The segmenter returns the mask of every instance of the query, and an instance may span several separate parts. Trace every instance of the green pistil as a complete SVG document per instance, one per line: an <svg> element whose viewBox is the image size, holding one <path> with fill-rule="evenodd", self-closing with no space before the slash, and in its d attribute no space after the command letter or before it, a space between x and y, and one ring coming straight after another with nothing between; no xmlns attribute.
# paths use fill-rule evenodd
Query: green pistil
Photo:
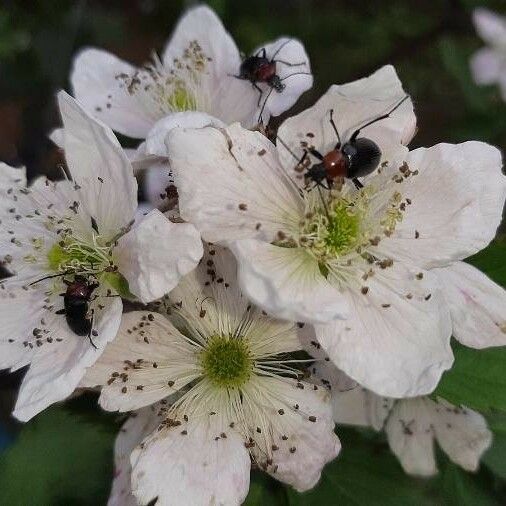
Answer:
<svg viewBox="0 0 506 506"><path fill-rule="evenodd" d="M220 336L214 336L208 341L208 345L201 357L204 373L211 382L218 387L225 388L239 388L247 382L250 376L252 369L252 360L247 345L243 339Z"/></svg>
<svg viewBox="0 0 506 506"><path fill-rule="evenodd" d="M302 228L301 235L299 241L301 245L311 250L321 265L325 265L329 260L346 255L359 246L364 239L361 227L361 222L363 214L359 209L356 202L351 202L342 199L332 202L327 206L327 210L323 209L308 215Z"/></svg>
<svg viewBox="0 0 506 506"><path fill-rule="evenodd" d="M324 241L326 245L338 255L347 252L350 248L356 244L359 236L360 219L358 214L354 213L345 205L341 202L339 202L329 213L330 218L327 225L326 234L324 234Z"/></svg>
<svg viewBox="0 0 506 506"><path fill-rule="evenodd" d="M197 106L195 97L186 89L183 83L178 83L175 88L171 95L167 99L167 101L172 110L179 111L183 111L196 110Z"/></svg>
<svg viewBox="0 0 506 506"><path fill-rule="evenodd" d="M64 272L69 271L77 273L92 273L99 272L109 265L109 248L96 246L91 246L71 239L67 239L53 245L47 254L49 270Z"/></svg>

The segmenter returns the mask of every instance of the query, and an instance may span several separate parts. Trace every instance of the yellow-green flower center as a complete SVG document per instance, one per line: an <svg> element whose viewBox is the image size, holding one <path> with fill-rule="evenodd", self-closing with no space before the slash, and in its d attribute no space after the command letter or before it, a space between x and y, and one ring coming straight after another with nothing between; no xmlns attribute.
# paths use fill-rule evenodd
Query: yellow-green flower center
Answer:
<svg viewBox="0 0 506 506"><path fill-rule="evenodd" d="M67 238L53 245L47 254L48 262L48 266L50 270L64 272L68 271L83 274L100 272L110 265L110 248L93 245L89 245L70 238Z"/></svg>
<svg viewBox="0 0 506 506"><path fill-rule="evenodd" d="M201 359L201 363L205 375L215 386L223 388L239 388L247 382L251 375L253 363L247 344L243 339L237 338L230 338L223 336L212 336L209 341L205 351L202 352Z"/></svg>
<svg viewBox="0 0 506 506"><path fill-rule="evenodd" d="M174 111L192 111L197 109L197 104L196 99L193 94L189 92L182 82L178 82L171 94L167 98L167 103L170 109Z"/></svg>
<svg viewBox="0 0 506 506"><path fill-rule="evenodd" d="M307 215L302 227L300 243L312 251L315 256L323 263L332 258L341 257L349 253L360 245L364 239L361 227L362 216L363 212L356 202L342 199L336 199L321 209Z"/></svg>
<svg viewBox="0 0 506 506"><path fill-rule="evenodd" d="M130 299L135 298L129 290L128 282L120 272L118 272L112 263L112 248L107 246L93 245L86 244L68 237L53 245L47 253L48 269L55 272L87 276L91 275L98 280L101 285L107 285L122 297Z"/></svg>
<svg viewBox="0 0 506 506"><path fill-rule="evenodd" d="M329 212L330 219L327 217L327 227L323 235L323 239L326 245L338 255L349 250L351 246L355 245L359 236L360 218L358 214L340 202Z"/></svg>

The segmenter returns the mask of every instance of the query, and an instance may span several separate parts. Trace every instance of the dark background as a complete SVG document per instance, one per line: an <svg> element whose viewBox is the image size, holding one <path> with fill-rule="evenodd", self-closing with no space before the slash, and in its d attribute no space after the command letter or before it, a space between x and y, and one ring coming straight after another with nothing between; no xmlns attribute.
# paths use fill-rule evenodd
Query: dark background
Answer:
<svg viewBox="0 0 506 506"><path fill-rule="evenodd" d="M470 139L483 140L504 149L506 145L506 107L495 87L479 88L473 84L468 65L470 55L483 45L474 30L471 20L472 9L480 5L506 14L506 0L384 0L380 1L348 0L215 0L206 2L214 8L234 37L240 49L246 53L263 42L285 35L298 36L305 44L315 76L314 88L306 93L290 113L297 112L312 104L332 83L342 83L366 76L384 64L394 64L406 89L412 96L416 107L419 131L411 146L428 146L442 141L454 143ZM15 1L1 0L0 5L0 160L13 165L26 165L30 177L40 174L58 177L57 165L60 155L46 135L59 122L54 99L57 90L68 87L68 77L73 55L81 46L92 45L104 48L131 62L140 64L147 60L153 50L160 51L182 11L195 2L142 0L120 1L78 0ZM10 375L0 373L0 449L19 429L9 415L21 373ZM121 138L125 145L132 145L131 141Z"/></svg>

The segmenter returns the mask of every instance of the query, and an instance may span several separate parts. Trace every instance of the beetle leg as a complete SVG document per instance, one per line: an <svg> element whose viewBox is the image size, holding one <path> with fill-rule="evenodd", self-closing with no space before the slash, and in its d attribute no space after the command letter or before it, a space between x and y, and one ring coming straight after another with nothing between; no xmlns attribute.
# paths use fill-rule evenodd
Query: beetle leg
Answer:
<svg viewBox="0 0 506 506"><path fill-rule="evenodd" d="M306 62L296 63L292 63L282 60L272 60L272 62L277 63L281 63L290 67L293 67L305 65L308 63Z"/></svg>
<svg viewBox="0 0 506 506"><path fill-rule="evenodd" d="M94 342L93 341L92 336L94 320L94 309L91 309L91 323L90 330L88 334L88 338L92 346L96 349L98 349Z"/></svg>
<svg viewBox="0 0 506 506"><path fill-rule="evenodd" d="M359 190L365 186L357 179L359 178L353 178L352 180L356 188Z"/></svg>
<svg viewBox="0 0 506 506"><path fill-rule="evenodd" d="M313 148L309 148L311 149L308 149L309 153L310 153L318 159L318 160L323 161L324 158L323 155L322 156L320 152Z"/></svg>
<svg viewBox="0 0 506 506"><path fill-rule="evenodd" d="M274 88L271 87L271 88L265 99L260 112L258 121L261 125L262 121L262 118L263 112L265 108L267 102ZM259 106L260 104L260 100L258 104ZM260 98L261 100L261 97Z"/></svg>
<svg viewBox="0 0 506 506"><path fill-rule="evenodd" d="M65 309L61 309L59 310L58 310L54 313L57 315L62 315L66 314Z"/></svg>
<svg viewBox="0 0 506 506"><path fill-rule="evenodd" d="M271 59L271 61L274 61L275 58L284 47L294 39L288 39L278 48L272 56ZM264 58L265 56L265 51L264 53Z"/></svg>
<svg viewBox="0 0 506 506"><path fill-rule="evenodd" d="M261 106L260 105L263 93L262 89L254 82L250 83L252 84L253 88L257 90L259 92L259 96L257 104L257 107Z"/></svg>

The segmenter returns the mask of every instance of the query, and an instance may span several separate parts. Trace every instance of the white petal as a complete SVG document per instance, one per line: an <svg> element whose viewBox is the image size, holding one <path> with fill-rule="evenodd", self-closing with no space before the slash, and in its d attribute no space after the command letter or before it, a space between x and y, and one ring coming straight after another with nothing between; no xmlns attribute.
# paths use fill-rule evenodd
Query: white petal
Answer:
<svg viewBox="0 0 506 506"><path fill-rule="evenodd" d="M11 188L19 188L26 187L26 168L15 168L8 165L0 161L0 190L7 190Z"/></svg>
<svg viewBox="0 0 506 506"><path fill-rule="evenodd" d="M467 408L458 408L442 400L438 403L431 401L433 413L433 423L436 439L441 447L453 461L468 471L476 471L479 465L479 461L484 452L490 447L492 440L492 435L483 416L476 412Z"/></svg>
<svg viewBox="0 0 506 506"><path fill-rule="evenodd" d="M151 204L142 202L138 205L135 216L135 221L138 222L144 219L154 208Z"/></svg>
<svg viewBox="0 0 506 506"><path fill-rule="evenodd" d="M130 161L132 165L134 172L136 176L142 173L143 170L149 168L153 165L166 160L159 157L155 155L151 155L147 153L146 148L146 142L142 141L135 149L131 148L124 148L124 152Z"/></svg>
<svg viewBox="0 0 506 506"><path fill-rule="evenodd" d="M147 168L144 173L144 193L148 201L156 208L170 208L177 205L177 192L170 169L169 163L166 161L156 163Z"/></svg>
<svg viewBox="0 0 506 506"><path fill-rule="evenodd" d="M490 45L504 48L506 45L506 18L484 8L476 8L473 13L473 21L477 31L481 38Z"/></svg>
<svg viewBox="0 0 506 506"><path fill-rule="evenodd" d="M255 379L255 382L245 388L244 394L245 415L252 425L252 437L257 444L251 450L259 465L275 478L294 487L297 491L301 492L311 489L319 480L323 466L337 456L341 448L339 440L334 433L334 425L328 392L323 388L314 389L314 385L285 379L264 377ZM247 408L249 396L262 404L268 424L273 424L267 428L263 426L263 421L255 417L256 411L249 413ZM269 430L269 436L265 440L274 442L276 449L265 447L258 433L257 425L262 425L262 434Z"/></svg>
<svg viewBox="0 0 506 506"><path fill-rule="evenodd" d="M477 269L463 262L456 262L447 267L433 270L440 279L451 314L453 326L453 334L461 343L474 348L484 348L492 346L501 346L506 345L506 291Z"/></svg>
<svg viewBox="0 0 506 506"><path fill-rule="evenodd" d="M211 128L205 128L197 130L173 130L168 138L167 145L170 161L179 195L179 204L182 217L196 226L206 240L213 242L251 237L265 237L272 241L279 230L296 227L303 212L302 200L295 187L284 174L277 160L276 150L269 140L258 132L247 131L235 123L224 132Z"/></svg>
<svg viewBox="0 0 506 506"><path fill-rule="evenodd" d="M33 208L26 202L27 198L22 193L26 186L26 168L14 168L4 163L0 162L0 244L0 265L6 268L11 272L19 272L19 270L33 270L21 259L29 253L23 245L24 241L33 237L34 226L32 222L27 226L23 226L24 222L20 223L16 220L25 219L23 215L33 213ZM41 224L34 224L40 233L42 229ZM18 201L21 196L21 202Z"/></svg>
<svg viewBox="0 0 506 506"><path fill-rule="evenodd" d="M48 312L45 314L46 325L36 322L42 330L41 346L36 346L36 352L32 358L30 367L24 378L21 386L13 415L21 421L26 421L53 403L65 399L75 390L86 371L99 357L103 351L106 344L115 338L121 320L122 304L120 297L106 298L100 296L92 306L95 310L94 323L94 329L98 335L91 337L97 349L92 346L88 337L77 336L68 326L63 316Z"/></svg>
<svg viewBox="0 0 506 506"><path fill-rule="evenodd" d="M396 261L392 267L377 270L367 281L368 290L365 295L361 289L342 293L349 302L350 310L349 319L324 325L314 325L318 340L336 366L363 386L379 395L390 397L408 397L431 392L437 384L443 372L452 365L453 357L450 346L451 324L449 312L436 278L429 273L419 273L423 278L418 280L415 274Z"/></svg>
<svg viewBox="0 0 506 506"><path fill-rule="evenodd" d="M105 409L111 411L124 411L135 410L161 400L177 391L199 375L196 353L171 323L163 316L156 313L142 312L124 313L117 338L108 346L98 362L89 370L79 386L84 387L102 386L100 404Z"/></svg>
<svg viewBox="0 0 506 506"><path fill-rule="evenodd" d="M119 270L128 281L130 291L146 304L163 296L173 289L181 278L196 267L203 253L202 243L199 235L194 226L188 223L173 223L169 220L158 210L153 210L147 215L125 235L121 237L115 250L115 259Z"/></svg>
<svg viewBox="0 0 506 506"><path fill-rule="evenodd" d="M186 504L194 506L225 505L240 505L246 497L249 487L250 459L242 437L230 428L217 416L208 416L198 420L182 421L181 425L164 429L151 435L132 454L132 486L133 492L140 504L146 504L158 496L157 505L168 506Z"/></svg>
<svg viewBox="0 0 506 506"><path fill-rule="evenodd" d="M241 61L239 52L234 42L214 12L206 6L200 6L195 8L188 10L179 22L172 37L165 48L163 59L167 65L171 65L174 58L180 58L192 41L197 41L205 54L210 60L206 64L200 87L205 94L210 95L210 100L208 112L225 123L230 124L237 121L247 128L255 126L257 122L258 112L258 93L249 82L240 80L235 77L239 72Z"/></svg>
<svg viewBox="0 0 506 506"><path fill-rule="evenodd" d="M212 59L209 66L217 82L224 75L237 73L240 65L240 57L239 52L234 42L215 13L208 6L201 6L188 10L179 21L171 38L168 42L163 53L163 61L171 65L174 58L180 58L192 41L197 41L205 54Z"/></svg>
<svg viewBox="0 0 506 506"><path fill-rule="evenodd" d="M506 177L501 173L502 162L500 150L483 143L472 141L457 145L440 144L431 148L420 148L409 153L407 163L411 171L419 171L418 175L412 176L397 185L402 197L411 201L391 237L383 239L379 246L382 252L393 257L427 268L447 265L451 261L463 259L484 248L494 237L501 220L503 207L506 196Z"/></svg>
<svg viewBox="0 0 506 506"><path fill-rule="evenodd" d="M169 295L171 302L178 305L184 313L185 317L191 320L193 329L201 335L211 336L217 332L226 335L233 334L243 320L250 302L241 292L237 279L237 263L230 251L215 245L206 245L203 258L196 269L184 277Z"/></svg>
<svg viewBox="0 0 506 506"><path fill-rule="evenodd" d="M276 62L276 74L285 87L280 93L266 84L260 84L263 92L257 114L258 118L262 113L262 121L265 125L271 116L278 116L294 105L302 94L313 86L313 77L308 56L303 45L299 40L283 37L255 49L252 54L260 54L264 48L266 57L270 62L273 58Z"/></svg>
<svg viewBox="0 0 506 506"><path fill-rule="evenodd" d="M60 92L58 96L59 104L64 126L64 135L65 155L68 166L74 180L81 184L88 182L84 203L99 225L100 234L107 237L109 234L116 235L120 229L131 221L137 207L137 183L133 175L133 169L126 155L111 130L100 122L93 119L82 109L74 99L64 92Z"/></svg>
<svg viewBox="0 0 506 506"><path fill-rule="evenodd" d="M147 154L163 157L170 156L165 143L168 133L175 128L201 128L209 126L214 127L221 128L225 127L224 123L218 119L206 113L194 111L188 111L184 112L179 112L168 115L156 122L148 134L146 140L145 150Z"/></svg>
<svg viewBox="0 0 506 506"><path fill-rule="evenodd" d="M475 82L479 84L491 84L497 82L499 79L501 71L501 57L498 51L488 48L483 48L474 53L470 61L471 71L472 71Z"/></svg>
<svg viewBox="0 0 506 506"><path fill-rule="evenodd" d="M20 287L16 289L3 286L0 292L0 369L7 369L16 370L28 364L35 353L35 340L27 336L33 336L33 330L37 328L45 314L44 305L45 296L43 290L25 290Z"/></svg>
<svg viewBox="0 0 506 506"><path fill-rule="evenodd" d="M322 360L315 363L312 371L316 377L321 379L326 387L330 389L334 420L338 425L343 424L358 426L371 427L378 431L383 427L384 423L392 408L394 403L393 399L379 396L367 390L359 385L337 368L329 361Z"/></svg>
<svg viewBox="0 0 506 506"><path fill-rule="evenodd" d="M125 135L136 138L144 138L153 125L154 121L136 99L121 86L122 82L116 77L122 74L132 75L135 71L134 67L128 63L105 51L91 48L79 51L74 60L70 79L75 97L85 108L89 112L101 120L111 128Z"/></svg>
<svg viewBox="0 0 506 506"><path fill-rule="evenodd" d="M349 308L345 298L325 278L320 272L317 262L303 248L284 248L254 239L245 239L231 243L230 247L237 259L239 267L239 282L242 289L249 299L267 312L281 319L310 322L326 322L347 317Z"/></svg>
<svg viewBox="0 0 506 506"><path fill-rule="evenodd" d="M341 392L332 391L332 396L334 419L337 424L345 424L357 426L371 427L377 431L381 430L387 417L394 403L394 399L379 396L359 386L353 389Z"/></svg>
<svg viewBox="0 0 506 506"><path fill-rule="evenodd" d="M64 147L64 129L62 128L55 128L50 132L48 136L49 138L58 148L63 149Z"/></svg>
<svg viewBox="0 0 506 506"><path fill-rule="evenodd" d="M405 472L409 474L420 476L430 476L436 474L437 470L434 452L434 436L432 426L433 420L428 406L432 401L426 398L417 398L398 401L395 406L388 420L385 428L391 450L398 458Z"/></svg>
<svg viewBox="0 0 506 506"><path fill-rule="evenodd" d="M249 81L240 79L236 77L239 71L239 67L236 67L232 74L222 77L216 95L213 100L211 111L213 115L219 118L227 125L237 122L241 124L244 128L256 128L259 122L259 105L260 93ZM264 123L267 115L263 113Z"/></svg>
<svg viewBox="0 0 506 506"><path fill-rule="evenodd" d="M114 474L112 487L107 506L137 506L138 504L131 491L131 471L130 456L135 447L156 428L162 420L159 410L160 404L156 404L138 411L132 414L122 426L115 441L114 456Z"/></svg>
<svg viewBox="0 0 506 506"><path fill-rule="evenodd" d="M338 140L330 121L330 111L334 110L333 117L342 142L346 142L355 130L370 121L388 112L406 96L393 66L385 66L370 76L347 84L331 86L315 105L299 114L288 119L279 127L278 134L278 149L283 166L296 178L301 174L293 171L297 164L296 158L300 159L304 152L301 146L301 141L313 146L323 155L334 149ZM408 98L390 117L365 128L361 132L360 136L368 138L376 142L382 152L381 162L395 159L404 151L403 146L409 142L414 135L416 123L412 102ZM286 149L285 144L290 147L290 152Z"/></svg>

